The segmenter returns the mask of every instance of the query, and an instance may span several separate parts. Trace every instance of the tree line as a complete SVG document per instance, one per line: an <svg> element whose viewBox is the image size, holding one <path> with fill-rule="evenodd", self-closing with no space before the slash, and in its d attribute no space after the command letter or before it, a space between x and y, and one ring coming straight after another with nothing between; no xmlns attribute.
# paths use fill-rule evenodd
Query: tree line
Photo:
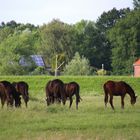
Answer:
<svg viewBox="0 0 140 140"><path fill-rule="evenodd" d="M55 64L56 54L58 57L58 64L59 66L62 62L66 62L60 68L61 73L72 75L72 74L77 75L79 71L77 68L79 67L80 71L82 65L83 71L79 75L90 75L97 74L97 71L101 69L103 64L105 69L109 74L118 75L131 75L133 71L133 65L134 61L140 57L140 4L139 0L133 0L134 8L132 9L126 8L118 10L115 8L107 12L103 12L96 22L92 21L82 20L74 24L68 24L63 22L58 19L53 19L50 23L40 26L36 26L32 24L26 23L28 24L16 23L15 21L11 21L6 23L2 22L0 25L0 75L13 75L34 74L38 70L39 74L42 69L40 69L35 65L30 56L36 54L42 55L45 61L46 65L51 66L53 72L55 68ZM20 64L20 60L23 56L28 64L23 66Z"/></svg>

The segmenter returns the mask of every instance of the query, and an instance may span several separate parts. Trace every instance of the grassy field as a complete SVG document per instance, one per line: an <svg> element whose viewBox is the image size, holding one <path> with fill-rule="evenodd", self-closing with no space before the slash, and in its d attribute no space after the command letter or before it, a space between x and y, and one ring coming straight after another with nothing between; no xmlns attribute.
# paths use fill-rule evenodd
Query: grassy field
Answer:
<svg viewBox="0 0 140 140"><path fill-rule="evenodd" d="M102 86L105 81L110 80L117 80L115 81L123 80L130 84L137 94L140 95L140 78L126 77L63 77L58 77L65 82L75 81L79 83L81 88L80 94L83 100L79 103L79 110L76 110L75 103L75 99L71 109L68 108L69 104L69 101L67 101L66 106L53 104L55 105L47 107L45 100L45 95L44 88L47 81L55 77L41 76L1 76L0 80L19 81L24 80L29 84L30 88L29 90L31 99L30 99L28 108L25 108L24 102L21 108L17 109L13 108L7 108L5 105L3 109L0 109L0 140L32 140L30 139L37 140L66 140L70 139L77 140L132 140L140 140L140 101L139 96L136 104L132 107L130 104L130 97L126 95L125 102L125 109L121 110L120 97L115 97L114 100L115 111L112 110L109 104L105 110L104 105L104 99Z"/></svg>

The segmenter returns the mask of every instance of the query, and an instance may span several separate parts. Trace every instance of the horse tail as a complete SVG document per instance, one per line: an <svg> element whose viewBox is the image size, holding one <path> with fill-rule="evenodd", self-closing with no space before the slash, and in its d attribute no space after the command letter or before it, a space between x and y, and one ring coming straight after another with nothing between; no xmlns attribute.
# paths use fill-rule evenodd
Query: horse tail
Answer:
<svg viewBox="0 0 140 140"><path fill-rule="evenodd" d="M82 99L79 94L80 93L80 89L79 85L77 85L76 92L76 98L77 102L81 102L79 101L82 100Z"/></svg>
<svg viewBox="0 0 140 140"><path fill-rule="evenodd" d="M106 82L103 86L104 90L104 99L105 107L107 107L108 99L108 89L106 85Z"/></svg>

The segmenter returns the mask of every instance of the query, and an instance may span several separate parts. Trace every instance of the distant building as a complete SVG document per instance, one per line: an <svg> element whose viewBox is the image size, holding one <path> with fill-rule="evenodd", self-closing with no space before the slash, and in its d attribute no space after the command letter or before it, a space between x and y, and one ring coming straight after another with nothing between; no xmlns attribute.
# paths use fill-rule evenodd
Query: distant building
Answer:
<svg viewBox="0 0 140 140"><path fill-rule="evenodd" d="M45 67L45 63L42 56L40 55L31 55L32 60L34 61L37 66L40 66Z"/></svg>
<svg viewBox="0 0 140 140"><path fill-rule="evenodd" d="M134 70L134 77L140 77L140 59L138 59L138 60L134 62L133 66Z"/></svg>
<svg viewBox="0 0 140 140"><path fill-rule="evenodd" d="M42 56L40 55L32 55L28 58L23 57L21 58L19 63L23 66L28 66L32 63L29 62L33 61L36 65L37 66L47 67L46 66Z"/></svg>

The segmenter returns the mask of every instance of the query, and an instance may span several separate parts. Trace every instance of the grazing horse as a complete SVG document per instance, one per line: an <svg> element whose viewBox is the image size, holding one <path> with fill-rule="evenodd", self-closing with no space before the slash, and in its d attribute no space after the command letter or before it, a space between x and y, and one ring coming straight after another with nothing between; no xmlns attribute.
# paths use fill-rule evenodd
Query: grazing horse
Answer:
<svg viewBox="0 0 140 140"><path fill-rule="evenodd" d="M80 102L80 98L81 99L79 94L80 88L79 84L75 82L71 82L69 83L65 83L64 86L67 99L68 97L70 101L70 103L69 107L70 109L73 101L72 96L75 95L76 97L76 109L78 109L78 103Z"/></svg>
<svg viewBox="0 0 140 140"><path fill-rule="evenodd" d="M113 100L113 96L121 96L121 107L124 108L124 98L127 92L127 95L128 93L131 99L131 104L134 105L136 101L137 96L135 96L134 90L130 87L131 86L126 83L127 82L122 81L118 82L112 81L108 81L104 84L103 89L104 87L105 96L104 100L105 104L106 107L107 105L108 99L108 95L110 96L110 100L109 101L112 108L114 111Z"/></svg>
<svg viewBox="0 0 140 140"><path fill-rule="evenodd" d="M26 108L27 106L27 104L29 100L29 95L28 91L29 87L27 83L23 81L18 81L20 82L14 82L12 83L15 87L18 93L21 93L19 94L23 96L22 97L25 103Z"/></svg>
<svg viewBox="0 0 140 140"><path fill-rule="evenodd" d="M7 100L7 105L13 106L14 100L15 102L15 107L20 107L21 103L21 99L19 94L16 90L15 88L10 82L6 81L2 81L0 82L1 86L1 95L2 107L4 104L5 100Z"/></svg>
<svg viewBox="0 0 140 140"><path fill-rule="evenodd" d="M0 96L2 107L2 109L5 103L6 102L7 102L7 106L11 105L12 107L13 103L13 97L10 95L8 93L5 88L4 84L2 83L0 83Z"/></svg>
<svg viewBox="0 0 140 140"><path fill-rule="evenodd" d="M47 105L54 104L52 103L57 102L61 103L61 99L64 105L66 101L66 99L64 87L64 83L59 79L55 79L51 81L50 81L47 83L45 88L46 92L46 97Z"/></svg>

